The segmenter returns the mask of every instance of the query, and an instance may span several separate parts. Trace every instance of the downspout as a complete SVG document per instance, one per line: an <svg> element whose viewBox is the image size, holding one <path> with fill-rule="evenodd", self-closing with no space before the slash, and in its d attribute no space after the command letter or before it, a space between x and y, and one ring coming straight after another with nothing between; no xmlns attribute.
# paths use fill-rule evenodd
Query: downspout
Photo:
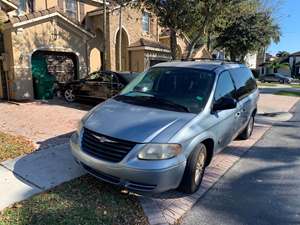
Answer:
<svg viewBox="0 0 300 225"><path fill-rule="evenodd" d="M107 51L106 47L107 33L107 19L106 0L103 0L103 37L104 35L103 40L104 44L103 45L103 61L102 70L106 71L106 64L107 54L106 50Z"/></svg>

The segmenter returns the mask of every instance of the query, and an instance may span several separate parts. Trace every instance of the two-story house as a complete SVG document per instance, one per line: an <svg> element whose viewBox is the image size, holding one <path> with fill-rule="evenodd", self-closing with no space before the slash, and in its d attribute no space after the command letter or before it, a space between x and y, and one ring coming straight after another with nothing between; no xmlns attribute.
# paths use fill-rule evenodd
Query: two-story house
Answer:
<svg viewBox="0 0 300 225"><path fill-rule="evenodd" d="M158 23L158 18L150 12L127 6L122 8L112 0L108 0L106 20L107 31L103 32L103 2L94 0L0 0L0 19L2 23L0 37L0 98L8 98L16 100L34 100L36 92L53 86L53 80L63 82L71 79L84 77L89 73L103 68L104 63L103 56L105 48L106 52L105 68L109 70L140 72L157 63L171 59L170 54L168 35L165 35ZM179 36L178 47L180 54L177 58L181 58L189 41L185 36ZM103 37L106 32L106 38Z"/></svg>

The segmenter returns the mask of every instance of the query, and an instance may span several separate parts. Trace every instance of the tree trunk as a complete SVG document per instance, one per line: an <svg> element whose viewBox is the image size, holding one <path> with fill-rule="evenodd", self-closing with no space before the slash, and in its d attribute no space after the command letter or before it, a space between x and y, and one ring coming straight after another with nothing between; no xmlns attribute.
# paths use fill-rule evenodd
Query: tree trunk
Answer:
<svg viewBox="0 0 300 225"><path fill-rule="evenodd" d="M207 34L207 48L208 52L210 52L211 46L211 33L210 30Z"/></svg>
<svg viewBox="0 0 300 225"><path fill-rule="evenodd" d="M171 55L173 60L175 60L177 57L177 39L176 30L171 28L170 29L170 39Z"/></svg>
<svg viewBox="0 0 300 225"><path fill-rule="evenodd" d="M236 61L236 57L235 53L234 53L231 51L229 51L230 57L231 62L232 61Z"/></svg>

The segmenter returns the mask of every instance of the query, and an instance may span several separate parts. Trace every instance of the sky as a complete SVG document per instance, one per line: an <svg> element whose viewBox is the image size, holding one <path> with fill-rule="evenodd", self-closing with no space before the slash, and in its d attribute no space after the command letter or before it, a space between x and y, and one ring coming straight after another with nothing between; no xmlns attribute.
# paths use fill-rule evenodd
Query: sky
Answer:
<svg viewBox="0 0 300 225"><path fill-rule="evenodd" d="M269 45L268 52L274 55L279 51L287 51L291 53L295 52L300 51L300 0L282 0L280 6L277 10L276 15L276 19L279 24L280 25L282 34L280 42L278 44L272 43L270 47Z"/></svg>

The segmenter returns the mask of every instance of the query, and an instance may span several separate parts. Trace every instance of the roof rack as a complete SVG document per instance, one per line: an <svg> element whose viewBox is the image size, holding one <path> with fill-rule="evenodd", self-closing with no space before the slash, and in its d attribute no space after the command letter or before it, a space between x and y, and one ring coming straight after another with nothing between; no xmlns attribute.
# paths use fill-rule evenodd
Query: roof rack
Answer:
<svg viewBox="0 0 300 225"><path fill-rule="evenodd" d="M224 59L220 59L206 58L192 58L190 59L181 59L181 61L199 61L203 60L204 61L214 61L221 62L222 66L224 64L240 64L240 62L238 61L233 61Z"/></svg>

